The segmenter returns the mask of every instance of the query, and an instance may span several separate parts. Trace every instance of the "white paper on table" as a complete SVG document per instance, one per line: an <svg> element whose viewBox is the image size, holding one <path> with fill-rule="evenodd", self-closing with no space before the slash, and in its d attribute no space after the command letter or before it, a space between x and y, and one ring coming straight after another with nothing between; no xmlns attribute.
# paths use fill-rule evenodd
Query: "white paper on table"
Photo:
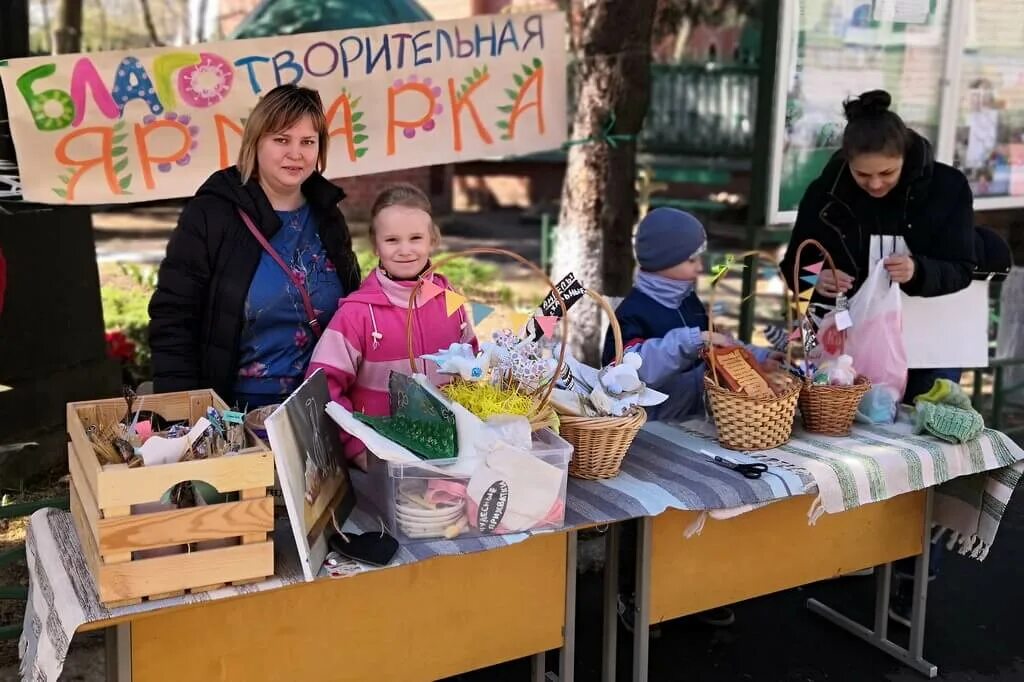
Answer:
<svg viewBox="0 0 1024 682"><path fill-rule="evenodd" d="M903 295L902 307L903 337L910 369L927 368L976 368L988 366L989 286L988 281L973 281L967 288L952 294L928 298Z"/></svg>

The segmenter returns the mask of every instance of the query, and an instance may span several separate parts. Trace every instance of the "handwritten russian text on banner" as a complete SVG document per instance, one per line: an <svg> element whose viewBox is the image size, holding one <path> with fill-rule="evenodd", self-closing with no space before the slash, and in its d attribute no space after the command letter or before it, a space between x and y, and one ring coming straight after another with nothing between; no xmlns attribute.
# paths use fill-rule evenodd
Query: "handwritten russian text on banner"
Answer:
<svg viewBox="0 0 1024 682"><path fill-rule="evenodd" d="M493 16L165 48L18 59L0 67L26 200L48 203L123 203L191 195L211 172L235 163L245 119L261 95L279 84L294 83L320 90L331 136L326 176L338 177L557 148L566 135L566 59L564 14L552 13Z"/></svg>

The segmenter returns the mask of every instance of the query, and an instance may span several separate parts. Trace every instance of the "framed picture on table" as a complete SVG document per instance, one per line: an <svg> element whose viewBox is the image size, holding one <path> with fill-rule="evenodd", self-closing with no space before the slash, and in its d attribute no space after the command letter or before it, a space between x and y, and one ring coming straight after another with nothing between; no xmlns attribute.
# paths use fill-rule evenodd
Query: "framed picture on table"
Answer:
<svg viewBox="0 0 1024 682"><path fill-rule="evenodd" d="M330 399L326 378L321 369L312 375L266 419L265 425L270 446L274 453L276 470L306 581L311 581L317 576L328 552L327 537L336 524L339 528L354 508L355 495L344 456L339 430L324 409Z"/></svg>

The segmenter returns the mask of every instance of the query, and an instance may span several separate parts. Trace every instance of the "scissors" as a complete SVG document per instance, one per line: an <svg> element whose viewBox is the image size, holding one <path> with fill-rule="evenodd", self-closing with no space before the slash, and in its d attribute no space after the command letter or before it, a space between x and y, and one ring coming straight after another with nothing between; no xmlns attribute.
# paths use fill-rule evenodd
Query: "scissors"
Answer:
<svg viewBox="0 0 1024 682"><path fill-rule="evenodd" d="M733 470L741 474L748 479L757 479L761 478L762 474L768 471L768 466L762 463L739 463L710 453L702 450L702 453L711 458L714 463Z"/></svg>

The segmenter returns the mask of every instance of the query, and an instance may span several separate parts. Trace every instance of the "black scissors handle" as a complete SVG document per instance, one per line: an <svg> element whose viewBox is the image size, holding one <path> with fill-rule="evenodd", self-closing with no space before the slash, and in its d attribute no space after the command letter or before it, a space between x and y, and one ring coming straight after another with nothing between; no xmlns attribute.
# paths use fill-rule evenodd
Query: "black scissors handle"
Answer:
<svg viewBox="0 0 1024 682"><path fill-rule="evenodd" d="M768 466L762 463L739 463L728 460L719 456L714 456L715 463L726 467L738 472L748 479L759 479L763 473L767 472Z"/></svg>

